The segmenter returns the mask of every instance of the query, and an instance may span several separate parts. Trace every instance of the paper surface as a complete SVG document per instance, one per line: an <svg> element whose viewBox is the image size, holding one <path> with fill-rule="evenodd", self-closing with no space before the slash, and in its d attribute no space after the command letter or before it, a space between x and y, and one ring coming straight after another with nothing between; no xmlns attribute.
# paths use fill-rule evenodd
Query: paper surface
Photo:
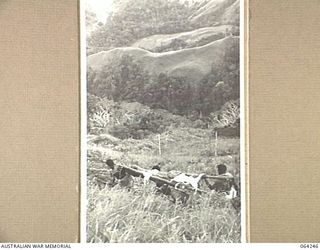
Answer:
<svg viewBox="0 0 320 250"><path fill-rule="evenodd" d="M318 129L320 122L319 112L320 108L319 94L320 90L319 80L320 76L319 64L320 58L319 49L320 41L319 32L320 16L320 2L315 0L303 1L296 0L284 1L270 0L266 1L256 0L249 0L249 7L249 131L250 207L250 241L255 242L320 242L319 216L320 206L320 193L318 187L320 172L319 164L320 160L319 149L320 135Z"/></svg>
<svg viewBox="0 0 320 250"><path fill-rule="evenodd" d="M0 106L1 121L0 132L1 136L0 163L1 170L0 193L0 242L77 242L79 233L79 177L80 171L79 162L80 136L79 81L78 5L76 0L61 1L41 0L11 0L0 2L0 14L1 32L0 45L1 49L0 66L1 75Z"/></svg>

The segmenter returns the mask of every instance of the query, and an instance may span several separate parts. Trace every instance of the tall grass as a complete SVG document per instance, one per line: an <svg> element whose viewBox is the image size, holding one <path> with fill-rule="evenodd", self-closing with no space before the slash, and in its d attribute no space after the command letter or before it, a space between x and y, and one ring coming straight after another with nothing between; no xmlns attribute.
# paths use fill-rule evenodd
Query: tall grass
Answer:
<svg viewBox="0 0 320 250"><path fill-rule="evenodd" d="M208 195L192 195L186 204L173 203L169 198L163 195L155 194L155 188L152 182L145 187L141 179L135 178L133 187L129 190L118 187L99 189L92 172L89 171L88 182L87 241L92 242L192 242L240 242L240 215L223 195L214 194ZM189 128L176 128L161 135L162 140L162 155L159 155L157 145L157 134L141 140L126 139L115 142L106 141L88 145L88 169L104 169L104 165L98 162L110 158L114 159L116 163L127 166L136 165L146 169L155 164L162 163L162 171L176 170L187 173L199 173L216 174L215 164L225 163L239 184L240 167L239 150L239 139L219 138L218 156L213 156L213 140L210 130ZM200 188L205 190L205 185L200 182Z"/></svg>
<svg viewBox="0 0 320 250"><path fill-rule="evenodd" d="M240 238L240 216L234 209L229 201L218 195L207 196L201 197L196 195L190 198L187 204L171 203L167 197L154 194L152 185L146 186L137 185L130 191L118 188L99 190L95 184L89 182L89 189L88 197L89 203L88 208L87 229L88 233L87 238L87 242L111 242L109 243L122 242L133 243L138 242L149 243L153 242L162 243L175 243L179 242L192 243L199 242L203 243L216 242L239 242Z"/></svg>

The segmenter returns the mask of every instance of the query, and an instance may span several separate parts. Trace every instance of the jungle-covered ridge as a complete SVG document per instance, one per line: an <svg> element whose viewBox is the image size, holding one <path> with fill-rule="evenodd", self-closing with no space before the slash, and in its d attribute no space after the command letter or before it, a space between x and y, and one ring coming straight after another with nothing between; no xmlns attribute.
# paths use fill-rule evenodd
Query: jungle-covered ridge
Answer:
<svg viewBox="0 0 320 250"><path fill-rule="evenodd" d="M99 23L94 13L87 9L87 59L89 106L94 106L93 100L110 100L120 103L140 103L153 110L165 110L174 115L181 115L199 123L203 122L203 127L232 127L234 131L230 134L239 136L239 120L229 122L221 121L223 115L228 107L236 104L239 108L239 0L208 0L186 1L160 0L136 0L133 5L131 0L116 0L113 4L113 8L105 23Z"/></svg>

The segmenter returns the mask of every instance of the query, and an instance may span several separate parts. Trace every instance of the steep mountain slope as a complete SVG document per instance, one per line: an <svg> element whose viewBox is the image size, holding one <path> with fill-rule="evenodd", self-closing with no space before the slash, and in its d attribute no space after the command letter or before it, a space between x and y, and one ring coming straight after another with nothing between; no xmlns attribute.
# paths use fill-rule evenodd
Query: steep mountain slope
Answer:
<svg viewBox="0 0 320 250"><path fill-rule="evenodd" d="M129 3L119 14L119 19L114 19L111 23L110 30L106 29L104 34L99 41L98 53L87 56L88 76L88 92L99 97L105 97L117 102L136 102L146 105L152 109L161 108L180 115L205 116L220 109L227 101L239 99L239 6L240 0L200 0L189 7L184 6L184 17L177 16L179 7L173 10L166 5L162 5L163 0L156 1L158 7L163 9L163 16L159 17L158 9L153 7L152 0L148 6L143 5L145 0L140 0L139 15L131 15L137 11ZM177 27L173 26L169 29L164 28L163 23L168 22L176 22L184 25ZM155 22L151 25L145 20L150 20L141 17L149 17ZM133 40L132 31L138 32ZM108 50L101 51L104 47Z"/></svg>
<svg viewBox="0 0 320 250"><path fill-rule="evenodd" d="M240 22L240 2L241 1L237 0L232 5L228 7L220 18L220 23L223 24L230 24L239 26Z"/></svg>
<svg viewBox="0 0 320 250"><path fill-rule="evenodd" d="M156 35L144 38L139 40L132 45L132 47L136 47L144 49L153 52L160 52L177 50L185 48L189 48L201 46L223 38L231 31L235 35L239 33L239 29L237 26L227 25L220 25L222 26L200 28L192 31L185 32L173 34L164 34Z"/></svg>
<svg viewBox="0 0 320 250"><path fill-rule="evenodd" d="M214 72L224 71L223 67L227 67L224 62L225 60L226 54L236 57L238 56L239 46L239 37L230 36L225 38L215 41L203 46L175 51L160 53L154 53L143 49L130 47L112 49L112 50L100 52L89 56L87 60L87 64L92 70L98 74L103 71L105 67L114 63L119 60L124 56L129 56L146 71L153 75L159 75L160 73L164 73L169 76L178 77L185 77L197 83L207 74ZM237 65L229 65L228 67L237 67Z"/></svg>
<svg viewBox="0 0 320 250"><path fill-rule="evenodd" d="M194 13L190 18L191 22L195 25L200 24L210 26L210 25L214 26L219 25L230 24L239 26L239 6L240 0L211 0L205 4Z"/></svg>

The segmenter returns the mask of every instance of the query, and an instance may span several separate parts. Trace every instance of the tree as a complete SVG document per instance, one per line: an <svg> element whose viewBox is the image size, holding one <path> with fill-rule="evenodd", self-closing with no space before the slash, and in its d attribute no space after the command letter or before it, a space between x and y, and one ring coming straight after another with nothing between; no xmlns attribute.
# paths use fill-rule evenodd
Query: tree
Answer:
<svg viewBox="0 0 320 250"><path fill-rule="evenodd" d="M217 152L218 148L218 129L222 129L227 127L231 127L235 128L239 126L240 116L240 105L239 100L234 101L234 100L228 102L221 108L220 112L216 112L211 114L211 120L213 125L215 140L214 148L215 154L216 157L218 154Z"/></svg>
<svg viewBox="0 0 320 250"><path fill-rule="evenodd" d="M228 102L221 108L220 112L216 112L211 114L211 120L215 129L229 127L236 127L238 122L239 122L240 116L240 109L239 100L232 100Z"/></svg>
<svg viewBox="0 0 320 250"><path fill-rule="evenodd" d="M85 13L86 17L86 25L87 37L91 35L91 33L95 30L98 23L98 20L96 15L92 10L88 9L87 8Z"/></svg>
<svg viewBox="0 0 320 250"><path fill-rule="evenodd" d="M131 56L125 55L119 58L118 60L114 60L112 64L106 66L99 74L95 74L92 70L88 69L88 92L97 96L102 97L107 97L115 101L123 100L132 101L139 101L143 94L142 90L145 83L146 85L149 81L149 75L142 68L139 63L134 61Z"/></svg>

